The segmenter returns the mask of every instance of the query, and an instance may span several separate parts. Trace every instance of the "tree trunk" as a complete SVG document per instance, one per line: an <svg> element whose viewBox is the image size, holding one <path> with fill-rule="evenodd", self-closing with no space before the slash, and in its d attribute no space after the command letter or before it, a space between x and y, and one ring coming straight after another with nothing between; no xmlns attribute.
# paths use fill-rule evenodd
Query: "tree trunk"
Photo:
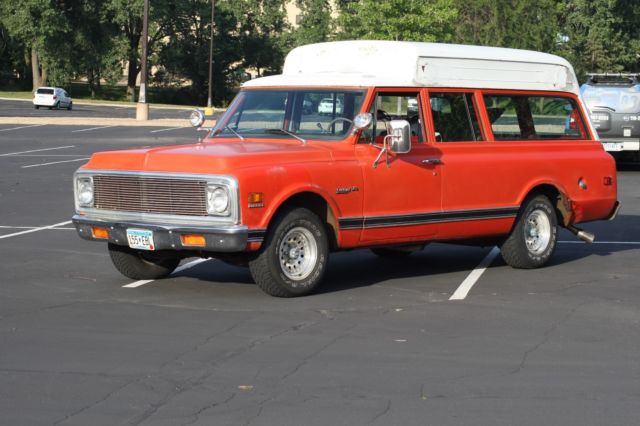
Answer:
<svg viewBox="0 0 640 426"><path fill-rule="evenodd" d="M139 71L138 66L137 55L140 39L140 35L136 34L129 37L129 47L128 70L128 79L127 96L131 102L135 102L136 83L137 77Z"/></svg>
<svg viewBox="0 0 640 426"><path fill-rule="evenodd" d="M35 94L35 90L42 85L40 70L40 64L38 55L35 46L31 46L31 58L32 76L32 80L33 88L32 90Z"/></svg>
<svg viewBox="0 0 640 426"><path fill-rule="evenodd" d="M127 96L131 102L135 102L135 94L137 74L137 67L136 65L137 59L134 55L130 55L129 59L128 70L128 79Z"/></svg>

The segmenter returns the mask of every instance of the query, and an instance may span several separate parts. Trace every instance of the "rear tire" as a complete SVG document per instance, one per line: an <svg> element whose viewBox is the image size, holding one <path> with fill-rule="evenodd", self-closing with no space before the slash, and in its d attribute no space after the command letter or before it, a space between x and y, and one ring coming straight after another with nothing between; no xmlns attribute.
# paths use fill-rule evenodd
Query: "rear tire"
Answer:
<svg viewBox="0 0 640 426"><path fill-rule="evenodd" d="M34 105L34 109L38 110L39 108L39 106L38 105Z"/></svg>
<svg viewBox="0 0 640 426"><path fill-rule="evenodd" d="M150 256L146 256L140 251L132 249L128 247L109 243L108 248L109 254L113 264L120 273L127 277L135 280L164 278L173 272L180 262L180 258L164 257L155 258Z"/></svg>
<svg viewBox="0 0 640 426"><path fill-rule="evenodd" d="M313 291L320 283L326 270L329 252L329 242L325 227L317 215L305 208L293 208L285 211L278 215L268 233L260 253L255 259L249 261L249 268L255 282L265 293L277 297L292 297L306 295Z"/></svg>
<svg viewBox="0 0 640 426"><path fill-rule="evenodd" d="M545 195L536 195L526 199L518 215L516 223L510 235L501 246L501 253L504 260L507 264L515 268L526 269L538 268L546 264L553 254L557 243L558 232L557 217L554 207Z"/></svg>

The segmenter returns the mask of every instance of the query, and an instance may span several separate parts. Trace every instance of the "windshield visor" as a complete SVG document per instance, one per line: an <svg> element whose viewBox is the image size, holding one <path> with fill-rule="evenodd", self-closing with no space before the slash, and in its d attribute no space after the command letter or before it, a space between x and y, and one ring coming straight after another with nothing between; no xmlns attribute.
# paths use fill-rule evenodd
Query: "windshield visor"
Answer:
<svg viewBox="0 0 640 426"><path fill-rule="evenodd" d="M341 140L350 135L353 124L353 118L360 112L366 91L358 90L327 90L315 89L244 90L239 93L211 133L212 138L230 137L255 138L292 138L287 132L304 139L330 141Z"/></svg>
<svg viewBox="0 0 640 426"><path fill-rule="evenodd" d="M640 113L640 86L625 87L615 86L597 86L583 85L581 92L582 97L587 106L590 110L598 107L611 109L615 112L620 113Z"/></svg>

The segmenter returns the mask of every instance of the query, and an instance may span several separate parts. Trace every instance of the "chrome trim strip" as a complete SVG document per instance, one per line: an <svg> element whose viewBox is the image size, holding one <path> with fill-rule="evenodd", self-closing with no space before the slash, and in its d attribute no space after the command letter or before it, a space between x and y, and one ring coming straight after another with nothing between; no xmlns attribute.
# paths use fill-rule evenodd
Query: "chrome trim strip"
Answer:
<svg viewBox="0 0 640 426"><path fill-rule="evenodd" d="M190 226L187 224L182 225L178 224L174 225L160 224L145 222L117 221L112 221L97 219L76 214L72 218L73 223L84 223L100 225L107 227L114 225L152 229L160 229L170 231L191 232L195 233L202 232L202 233L209 232L224 234L234 234L247 233L251 234L254 230L249 230L248 226L240 225L218 226Z"/></svg>

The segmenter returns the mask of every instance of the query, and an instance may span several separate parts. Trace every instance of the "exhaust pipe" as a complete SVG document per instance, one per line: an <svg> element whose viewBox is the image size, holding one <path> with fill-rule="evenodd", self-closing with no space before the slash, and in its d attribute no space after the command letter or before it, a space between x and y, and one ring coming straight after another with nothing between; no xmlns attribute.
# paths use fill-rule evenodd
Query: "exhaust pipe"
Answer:
<svg viewBox="0 0 640 426"><path fill-rule="evenodd" d="M581 240L589 244L593 243L595 239L595 235L591 233L578 228L572 225L569 225L565 227Z"/></svg>

